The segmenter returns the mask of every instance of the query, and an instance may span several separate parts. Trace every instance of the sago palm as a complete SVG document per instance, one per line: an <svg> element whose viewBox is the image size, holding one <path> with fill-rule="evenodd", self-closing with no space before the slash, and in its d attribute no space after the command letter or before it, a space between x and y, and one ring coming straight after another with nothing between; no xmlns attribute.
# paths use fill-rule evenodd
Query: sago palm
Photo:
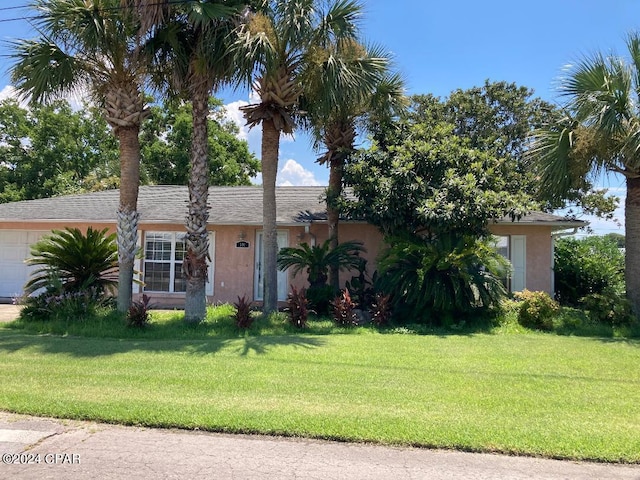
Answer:
<svg viewBox="0 0 640 480"><path fill-rule="evenodd" d="M634 33L627 38L629 60L616 56L607 56L600 53L585 58L571 68L562 80L560 92L567 100L564 106L566 116L553 125L536 132L530 154L540 163L541 179L545 188L561 196L570 189L579 187L586 177L605 171L620 173L626 180L625 222L626 236L625 277L626 293L636 314L640 314L640 34Z"/></svg>
<svg viewBox="0 0 640 480"><path fill-rule="evenodd" d="M137 206L140 156L139 133L141 124L148 114L141 89L145 78L146 66L139 54L134 41L137 25L119 7L119 0L37 0L32 4L37 13L33 20L40 35L38 39L13 41L11 57L15 61L11 68L11 76L19 92L33 102L45 101L76 93L88 93L103 107L106 120L119 140L120 158L120 197L117 215L117 234L119 266L118 310L126 311L131 303L134 259L136 252L138 213Z"/></svg>
<svg viewBox="0 0 640 480"><path fill-rule="evenodd" d="M63 230L54 230L31 247L31 257L27 260L28 264L38 267L31 273L29 280L25 286L25 293L30 294L49 287L53 276L61 283L63 292L74 292L84 288L95 288L98 295L111 290L117 285L118 254L115 239L116 234L107 234L107 229L101 230L94 230L90 226L85 234L76 228L67 228Z"/></svg>
<svg viewBox="0 0 640 480"><path fill-rule="evenodd" d="M199 2L160 2L167 11L156 17L161 23L149 26L147 33L149 38L144 49L151 59L155 83L171 97L177 97L190 101L192 105L193 128L190 158L188 215L185 224L187 232L186 239L187 251L183 266L186 283L185 320L190 323L200 322L206 316L206 286L208 267L207 263L209 244L207 225L209 215L208 196L209 177L208 166L208 134L209 98L213 90L233 77L234 67L229 51L234 31L239 21L239 15L245 7L245 2L235 1L212 0ZM141 4L140 15L144 16L145 9ZM152 8L157 13L158 6Z"/></svg>
<svg viewBox="0 0 640 480"><path fill-rule="evenodd" d="M414 236L392 238L388 240L389 247L383 252L379 264L380 275L377 287L391 296L394 305L401 313L419 319L430 313L435 314L438 319L446 323L452 322L455 316L495 306L508 295L501 279L507 272L508 263L488 241L469 236L460 236L450 233L424 238Z"/></svg>
<svg viewBox="0 0 640 480"><path fill-rule="evenodd" d="M296 126L295 120L305 79L308 79L314 56L332 43L357 39L356 23L361 14L362 7L355 1L343 0L331 3L314 0L276 0L263 3L263 8L248 15L247 22L241 29L236 48L236 60L240 71L247 73L247 77L260 97L259 103L246 106L243 111L249 127L261 125L262 129L261 159L263 187L264 275L264 310L267 314L277 308L277 258L276 209L275 188L278 165L280 134L291 134Z"/></svg>
<svg viewBox="0 0 640 480"><path fill-rule="evenodd" d="M360 254L365 251L361 242L352 241L340 244L334 248L331 247L329 239L319 246L311 246L305 243L297 247L282 248L278 255L277 264L280 271L291 267L294 275L306 268L310 288L318 288L326 285L330 266L337 265L340 270L358 268L362 261Z"/></svg>

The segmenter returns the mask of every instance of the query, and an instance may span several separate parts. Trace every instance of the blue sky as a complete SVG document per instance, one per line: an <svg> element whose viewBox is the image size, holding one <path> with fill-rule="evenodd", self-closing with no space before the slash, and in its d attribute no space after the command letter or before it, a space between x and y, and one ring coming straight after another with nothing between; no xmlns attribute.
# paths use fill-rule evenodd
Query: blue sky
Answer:
<svg viewBox="0 0 640 480"><path fill-rule="evenodd" d="M640 28L640 2L632 0L540 0L525 2L502 0L451 0L447 2L423 0L363 0L366 14L362 22L363 35L370 41L382 45L394 54L396 68L405 76L408 94L431 93L438 96L447 96L452 90L482 85L485 80L513 82L534 89L535 95L549 101L557 101L556 88L563 66L596 51L625 53L624 37L627 33ZM326 184L328 176L327 169L314 163L316 156L306 135L297 132L294 139L285 139L281 146L279 184ZM31 37L35 34L26 20L12 20L30 14L26 9L12 10L13 6L24 6L27 0L4 0L0 7L0 40ZM240 119L236 108L249 101L249 92L225 91L219 95L229 107L230 117ZM5 45L0 45L0 91L8 93L7 63ZM623 229L613 223L590 219L596 232L617 231L623 234ZM618 177L603 179L603 184L617 194L624 196L624 182ZM260 131L242 131L256 155L260 153ZM622 222L623 213L620 209L617 214Z"/></svg>

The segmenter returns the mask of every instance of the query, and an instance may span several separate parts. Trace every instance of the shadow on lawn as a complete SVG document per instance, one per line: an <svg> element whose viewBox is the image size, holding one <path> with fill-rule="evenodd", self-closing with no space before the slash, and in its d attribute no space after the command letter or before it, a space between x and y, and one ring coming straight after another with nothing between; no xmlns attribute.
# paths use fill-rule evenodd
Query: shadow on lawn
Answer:
<svg viewBox="0 0 640 480"><path fill-rule="evenodd" d="M34 335L0 331L0 354L9 354L25 349L33 349L39 353L52 354L67 354L74 357L96 357L135 352L173 352L191 355L206 355L215 354L224 349L236 353L240 356L247 356L251 354L264 355L268 353L270 349L280 346L299 348L316 348L324 346L326 342L321 339L296 335L232 338L197 340L158 340L136 339L120 339L85 337L66 337Z"/></svg>

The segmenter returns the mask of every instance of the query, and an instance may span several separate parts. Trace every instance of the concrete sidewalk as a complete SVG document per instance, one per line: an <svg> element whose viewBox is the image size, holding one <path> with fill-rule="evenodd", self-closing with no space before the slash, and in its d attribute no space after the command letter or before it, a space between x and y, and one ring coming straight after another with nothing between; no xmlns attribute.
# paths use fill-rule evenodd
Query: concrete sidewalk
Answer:
<svg viewBox="0 0 640 480"><path fill-rule="evenodd" d="M139 428L31 417L0 412L0 478L23 479L173 479L186 478L236 479L396 479L514 479L640 479L640 465L610 465L561 461L533 458L392 447L258 436L216 434L188 431Z"/></svg>

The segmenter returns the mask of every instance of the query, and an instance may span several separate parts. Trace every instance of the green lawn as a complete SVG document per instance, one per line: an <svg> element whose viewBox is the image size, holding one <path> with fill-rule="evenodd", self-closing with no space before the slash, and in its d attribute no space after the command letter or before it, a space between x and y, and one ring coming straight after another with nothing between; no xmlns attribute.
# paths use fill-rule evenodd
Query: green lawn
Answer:
<svg viewBox="0 0 640 480"><path fill-rule="evenodd" d="M179 427L235 432L251 432L498 452L605 461L640 462L640 341L573 337L531 333L487 333L448 335L407 335L360 329L355 334L211 335L198 334L177 340L153 338L107 338L26 334L9 326L0 327L0 409L24 413L152 426Z"/></svg>

